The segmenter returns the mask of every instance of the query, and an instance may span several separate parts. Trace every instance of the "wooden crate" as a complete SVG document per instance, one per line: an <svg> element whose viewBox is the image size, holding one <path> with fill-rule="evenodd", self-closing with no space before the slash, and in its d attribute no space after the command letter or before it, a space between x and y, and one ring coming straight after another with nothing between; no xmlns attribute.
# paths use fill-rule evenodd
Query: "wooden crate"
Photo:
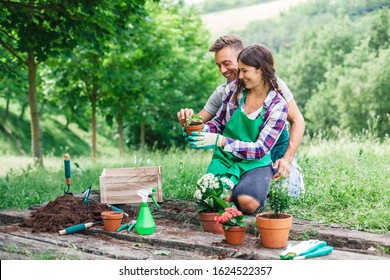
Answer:
<svg viewBox="0 0 390 280"><path fill-rule="evenodd" d="M135 203L141 203L141 197L137 195L137 191L141 189L151 188L155 188L156 192L154 193L155 199L159 202L163 202L162 183L162 171L160 166L154 166L150 167L122 168L105 168L99 178L100 184L100 199L102 203L118 204ZM153 200L149 199L147 200L150 202Z"/></svg>

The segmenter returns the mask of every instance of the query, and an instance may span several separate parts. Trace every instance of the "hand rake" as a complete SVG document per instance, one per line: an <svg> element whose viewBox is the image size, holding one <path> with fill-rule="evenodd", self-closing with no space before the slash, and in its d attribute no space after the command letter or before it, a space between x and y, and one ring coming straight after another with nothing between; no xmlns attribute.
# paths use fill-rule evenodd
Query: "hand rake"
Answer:
<svg viewBox="0 0 390 280"><path fill-rule="evenodd" d="M97 203L101 203L99 201L89 198L91 191L92 185L91 185L84 191L83 196L83 202L86 206L86 209L88 209L88 204L89 200L93 201ZM116 211L121 212L128 217L129 216L125 211L110 204L106 203L106 205L110 207L112 210Z"/></svg>

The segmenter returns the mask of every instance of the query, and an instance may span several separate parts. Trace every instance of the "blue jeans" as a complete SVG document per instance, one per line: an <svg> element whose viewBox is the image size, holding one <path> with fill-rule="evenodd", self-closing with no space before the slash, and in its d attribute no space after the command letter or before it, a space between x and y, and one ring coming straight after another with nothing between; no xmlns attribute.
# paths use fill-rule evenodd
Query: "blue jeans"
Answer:
<svg viewBox="0 0 390 280"><path fill-rule="evenodd" d="M239 182L233 189L233 200L238 209L243 212L247 214L245 210L241 208L238 201L238 197L242 195L250 196L257 201L260 205L256 212L261 208L265 206L267 196L269 187L272 181L272 177L274 174L271 164L267 166L253 169L247 172L242 175Z"/></svg>

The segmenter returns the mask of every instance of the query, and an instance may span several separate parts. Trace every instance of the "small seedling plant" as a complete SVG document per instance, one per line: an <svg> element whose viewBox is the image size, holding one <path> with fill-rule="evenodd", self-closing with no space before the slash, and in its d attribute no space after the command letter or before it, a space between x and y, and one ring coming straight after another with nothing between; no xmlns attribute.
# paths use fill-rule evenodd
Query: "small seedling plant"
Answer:
<svg viewBox="0 0 390 280"><path fill-rule="evenodd" d="M194 115L191 115L188 119L186 123L187 126L194 125L198 125L203 123L203 117L197 114L192 114Z"/></svg>

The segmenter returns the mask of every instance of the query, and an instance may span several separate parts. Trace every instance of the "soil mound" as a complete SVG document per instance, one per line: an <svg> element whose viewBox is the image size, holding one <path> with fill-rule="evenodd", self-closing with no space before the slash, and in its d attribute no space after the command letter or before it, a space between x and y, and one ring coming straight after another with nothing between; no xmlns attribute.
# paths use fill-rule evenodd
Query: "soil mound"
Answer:
<svg viewBox="0 0 390 280"><path fill-rule="evenodd" d="M82 223L101 221L101 212L106 211L113 211L108 205L91 201L88 202L88 207L83 203L82 198L69 195L63 195L50 202L46 205L32 213L29 217L25 219L21 225L22 226L31 228L33 232L48 232L53 233L70 226Z"/></svg>

